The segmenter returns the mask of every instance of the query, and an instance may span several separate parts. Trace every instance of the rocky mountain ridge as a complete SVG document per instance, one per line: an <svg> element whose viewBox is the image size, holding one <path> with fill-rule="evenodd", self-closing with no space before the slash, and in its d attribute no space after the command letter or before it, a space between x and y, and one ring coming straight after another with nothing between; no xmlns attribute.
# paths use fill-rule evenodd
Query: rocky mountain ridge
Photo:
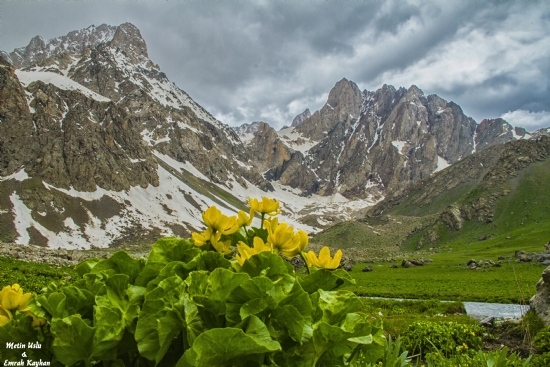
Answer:
<svg viewBox="0 0 550 367"><path fill-rule="evenodd" d="M295 119L302 120L299 124L279 131L279 138L289 149L277 148L281 157L271 161L283 163L271 167L265 175L270 181L276 181L300 190L305 195L315 194L326 195L340 194L348 198L381 198L390 193L399 192L473 153L478 152L492 145L519 139L530 138L545 134L544 130L530 135L523 128L513 127L503 119L485 119L478 124L464 113L456 103L446 101L436 95L425 95L416 85L407 89L385 85L377 91L360 91L356 84L343 78L332 89L325 105L305 120L301 114ZM265 128L254 133L254 139L249 138L250 144L246 147L257 153L264 147L264 153L275 144L274 131ZM257 144L267 139L274 140L271 144ZM267 134L264 138L257 136L262 133Z"/></svg>

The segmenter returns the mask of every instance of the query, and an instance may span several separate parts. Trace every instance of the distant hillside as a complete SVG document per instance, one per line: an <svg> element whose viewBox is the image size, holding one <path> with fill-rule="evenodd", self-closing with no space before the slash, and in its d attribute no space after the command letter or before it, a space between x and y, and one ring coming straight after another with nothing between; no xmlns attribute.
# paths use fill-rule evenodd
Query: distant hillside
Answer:
<svg viewBox="0 0 550 367"><path fill-rule="evenodd" d="M542 136L535 140L521 140L493 146L466 158L407 189L381 202L369 210L364 217L354 222L362 224L339 224L320 233L314 241L320 243L327 242L336 233L345 238L353 233L358 237L358 228L368 228L367 233L376 233L367 237L370 241L360 241L353 246L385 249L389 253L394 252L395 247L408 251L436 248L445 244L466 245L475 241L487 241L487 246L515 246L519 249L531 248L541 250L543 244L550 241L550 137ZM350 247L349 242L343 241L337 246Z"/></svg>

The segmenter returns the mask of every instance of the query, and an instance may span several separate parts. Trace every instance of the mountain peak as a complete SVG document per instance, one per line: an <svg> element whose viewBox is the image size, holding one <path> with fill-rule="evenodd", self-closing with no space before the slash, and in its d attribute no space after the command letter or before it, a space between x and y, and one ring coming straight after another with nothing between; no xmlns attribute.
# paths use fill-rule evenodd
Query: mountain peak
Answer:
<svg viewBox="0 0 550 367"><path fill-rule="evenodd" d="M143 39L139 30L136 26L130 23L122 23L117 29L110 43L111 47L116 48L124 52L129 56L131 55L142 56L148 58L147 49L144 39Z"/></svg>
<svg viewBox="0 0 550 367"><path fill-rule="evenodd" d="M108 42L112 40L115 33L119 27L103 24L99 26L91 26L84 29L69 32L67 35L50 39L46 41L41 36L34 36L27 46L15 49L8 54L11 63L16 67L26 67L40 62L54 55L65 53L76 55L82 54L85 49L96 47L98 44Z"/></svg>
<svg viewBox="0 0 550 367"><path fill-rule="evenodd" d="M424 94L422 90L415 85L412 85L407 91L407 93L413 94L417 96L423 96Z"/></svg>
<svg viewBox="0 0 550 367"><path fill-rule="evenodd" d="M349 106L361 105L362 101L362 95L357 85L353 82L343 78L335 84L335 85L331 90L327 99L327 103L330 107L335 108L340 105Z"/></svg>
<svg viewBox="0 0 550 367"><path fill-rule="evenodd" d="M296 116L293 120L291 127L295 127L299 125L305 121L305 120L311 116L310 110L308 109L306 109L306 110Z"/></svg>

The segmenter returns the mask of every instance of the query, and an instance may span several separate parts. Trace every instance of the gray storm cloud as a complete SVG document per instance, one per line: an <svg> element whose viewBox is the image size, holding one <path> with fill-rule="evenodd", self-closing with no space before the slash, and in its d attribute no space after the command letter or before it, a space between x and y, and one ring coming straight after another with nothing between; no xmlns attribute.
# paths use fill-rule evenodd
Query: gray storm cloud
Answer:
<svg viewBox="0 0 550 367"><path fill-rule="evenodd" d="M323 2L285 2L281 1L231 2L6 2L2 3L1 49L7 51L26 45L35 34L47 38L63 35L72 30L103 23L117 25L127 21L134 23L140 30L147 43L150 57L180 87L223 122L233 125L262 120L278 128L290 123L295 115L308 108L313 111L322 106L331 87L343 77L355 81L361 89L375 90L385 84L408 87L414 83L428 94L436 94L460 104L466 113L478 120L508 115L512 124L529 121L528 131L544 126L549 120L532 116L548 116L550 96L550 5L546 2Z"/></svg>

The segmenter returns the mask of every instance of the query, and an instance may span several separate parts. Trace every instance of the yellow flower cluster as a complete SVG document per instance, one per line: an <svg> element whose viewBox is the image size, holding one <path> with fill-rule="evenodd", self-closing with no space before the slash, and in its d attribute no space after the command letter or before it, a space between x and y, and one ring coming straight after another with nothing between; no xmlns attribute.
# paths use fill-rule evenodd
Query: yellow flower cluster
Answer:
<svg viewBox="0 0 550 367"><path fill-rule="evenodd" d="M288 259L301 254L307 263L308 267L314 266L319 268L336 269L340 264L342 253L339 249L333 259L330 255L330 251L327 246L322 249L318 257L311 251L306 255L304 251L308 244L308 234L302 230L295 232L293 227L283 222L279 223L277 216L281 211L279 202L264 196L261 200L249 198L250 214L240 210L237 216L226 216L214 205L202 213L202 219L207 229L201 233L191 233L195 246L207 248L211 245L216 251L228 255L232 253L231 246L231 239L227 239L230 235L251 224L255 213L259 213L261 217L261 228L267 229L267 238L266 242L258 236L252 238L253 248L242 241L238 241L236 260L242 266L246 260L252 256L264 251L269 251L273 253L280 253ZM266 214L270 218L264 219ZM248 236L245 228L244 234ZM220 239L225 236L223 241Z"/></svg>
<svg viewBox="0 0 550 367"><path fill-rule="evenodd" d="M24 312L33 317L33 325L39 325L43 324L43 320L37 319L32 313L29 308L28 305L33 296L31 293L23 293L22 288L17 284L10 286L5 286L0 292L0 327L6 325L9 321L13 319L13 312L15 311Z"/></svg>
<svg viewBox="0 0 550 367"><path fill-rule="evenodd" d="M330 255L330 251L328 247L323 247L320 252L318 258L313 251L309 251L306 255L306 260L310 266L315 266L319 268L334 269L338 268L340 264L342 256L342 251L338 250L335 254L333 259Z"/></svg>

